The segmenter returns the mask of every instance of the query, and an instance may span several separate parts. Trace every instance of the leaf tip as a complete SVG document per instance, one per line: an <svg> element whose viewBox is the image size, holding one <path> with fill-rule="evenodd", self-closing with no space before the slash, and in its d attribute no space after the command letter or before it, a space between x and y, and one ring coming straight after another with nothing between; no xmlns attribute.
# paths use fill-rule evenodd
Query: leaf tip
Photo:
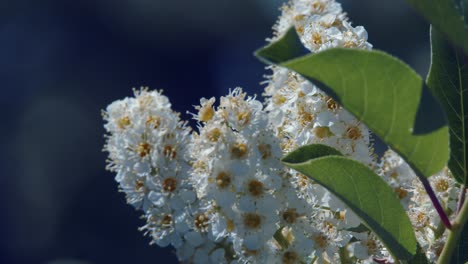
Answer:
<svg viewBox="0 0 468 264"><path fill-rule="evenodd" d="M280 161L287 165L301 163L317 158L334 155L337 156L342 156L341 152L329 146L320 144L313 144L309 145L303 146L291 152L282 158Z"/></svg>

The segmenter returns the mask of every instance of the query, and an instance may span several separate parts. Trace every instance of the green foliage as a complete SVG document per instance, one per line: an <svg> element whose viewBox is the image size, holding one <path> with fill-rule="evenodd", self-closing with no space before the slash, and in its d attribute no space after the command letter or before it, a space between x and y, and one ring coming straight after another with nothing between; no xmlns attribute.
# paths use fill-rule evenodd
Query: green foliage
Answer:
<svg viewBox="0 0 468 264"><path fill-rule="evenodd" d="M297 57L303 54L305 49L299 39L295 30L292 28L287 31L280 41L275 42L268 46L268 49L261 49L255 52L255 56L265 63L267 64L283 62L295 57Z"/></svg>
<svg viewBox="0 0 468 264"><path fill-rule="evenodd" d="M430 263L426 256L424 251L423 250L420 246L421 245L417 244L417 252L413 259L412 258L409 262L408 260L408 264L428 264Z"/></svg>
<svg viewBox="0 0 468 264"><path fill-rule="evenodd" d="M281 38L258 50L254 54L258 59L266 64L280 64L287 61L301 56L306 54L304 47L300 40L294 27L291 27Z"/></svg>
<svg viewBox="0 0 468 264"><path fill-rule="evenodd" d="M300 44L297 34L291 34L296 31L292 28L284 37L255 53L262 61L280 65L298 73L316 84L364 123L378 136L402 156L413 168L417 173L428 177L440 171L446 164L449 157L449 146L448 130L443 110L427 90L421 77L405 64L397 59L383 52L362 50L337 48L299 57L291 57L285 56L291 54L298 55L296 47L292 53L282 50L280 55L275 55L278 50L277 46L288 47L294 47Z"/></svg>
<svg viewBox="0 0 468 264"><path fill-rule="evenodd" d="M465 223L465 224L462 230L458 231L461 232L460 239L457 244L450 262L452 264L464 263L468 263L468 224Z"/></svg>
<svg viewBox="0 0 468 264"><path fill-rule="evenodd" d="M465 23L465 27L467 25L468 15L468 0L453 0L456 7L461 17L462 16L463 18Z"/></svg>
<svg viewBox="0 0 468 264"><path fill-rule="evenodd" d="M451 42L460 47L468 54L468 28L466 25L466 20L464 19L467 13L467 4L465 0L406 0L410 5L421 13L433 26L444 34Z"/></svg>
<svg viewBox="0 0 468 264"><path fill-rule="evenodd" d="M432 61L430 70L427 81L429 88L432 92L440 101L447 114L450 130L450 159L448 165L453 175L458 182L462 183L466 183L467 175L467 155L468 147L467 143L468 135L468 70L464 61L466 58L461 50L455 49L444 37L437 29L431 28Z"/></svg>
<svg viewBox="0 0 468 264"><path fill-rule="evenodd" d="M366 226L378 236L394 256L400 259L411 259L416 252L416 240L410 220L396 195L392 189L384 180L363 164L340 155L338 151L325 145L316 144L299 148L283 158L283 162L288 166L306 175L323 186L340 199L358 215Z"/></svg>

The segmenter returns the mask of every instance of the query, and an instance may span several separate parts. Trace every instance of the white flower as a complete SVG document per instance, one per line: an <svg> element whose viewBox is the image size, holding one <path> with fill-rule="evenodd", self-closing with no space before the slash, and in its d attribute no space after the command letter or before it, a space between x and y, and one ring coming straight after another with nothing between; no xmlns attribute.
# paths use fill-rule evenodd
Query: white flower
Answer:
<svg viewBox="0 0 468 264"><path fill-rule="evenodd" d="M105 150L109 152L110 158L108 168L113 171L117 172L116 180L127 197L127 201L134 206L143 210L147 223L142 228L160 246L172 245L178 248L183 242L183 236L188 230L186 219L188 215L183 208L195 202L196 196L191 184L188 180L187 146L189 142L189 130L184 123L180 122L178 114L172 111L169 100L159 92L143 89L135 92L135 97L112 103L104 113L104 117L107 122L105 127L109 133Z"/></svg>
<svg viewBox="0 0 468 264"><path fill-rule="evenodd" d="M235 227L232 233L235 248L237 252L243 252L246 250L257 250L263 246L268 240L272 239L274 234L278 228L276 224L278 221L277 213L274 211L267 212L258 206L252 210L246 211L238 211L234 220L234 225Z"/></svg>
<svg viewBox="0 0 468 264"><path fill-rule="evenodd" d="M280 262L278 263L310 263L312 258L311 256L315 254L312 238L308 236L301 232L294 232L287 248L282 249L277 252ZM288 235L286 230L285 234Z"/></svg>
<svg viewBox="0 0 468 264"><path fill-rule="evenodd" d="M264 111L261 103L243 93L241 88L237 88L227 96L221 98L219 107L213 108L214 112L212 118L200 125L200 134L194 138L192 153L194 167L191 174L199 199L205 199L213 202L216 206L216 211L212 219L212 238L217 241L224 237L228 237L233 242L236 253L242 256L253 250L258 250L268 241L272 239L274 233L277 229L278 216L277 211L280 204L274 193L281 187L282 179L278 172L283 168L279 162L282 153L278 141L272 129L268 128L267 115Z"/></svg>
<svg viewBox="0 0 468 264"><path fill-rule="evenodd" d="M185 220L186 216L185 212L181 211L177 212L172 211L169 207L163 207L161 208L155 208L149 209L145 215L147 222L140 230L145 231L145 235L149 235L152 239L151 243L155 243L162 247L165 247L169 245L173 245L175 247L180 247L183 242L183 235L189 230Z"/></svg>
<svg viewBox="0 0 468 264"><path fill-rule="evenodd" d="M352 255L361 260L366 260L370 262L368 263L373 263L372 260L373 257L380 258L387 257L384 252L382 243L371 233L364 232L362 233L353 233L353 236L360 241L350 244L348 249Z"/></svg>
<svg viewBox="0 0 468 264"><path fill-rule="evenodd" d="M388 252L376 238L367 232L357 233L348 231L361 225L359 218L339 199L304 175L283 166L280 160L283 155L300 146L320 143L336 148L347 157L361 162L377 172L393 189L406 209L416 232L418 242L432 261L436 259L444 237L436 239L435 231L440 221L421 185L408 165L394 151L388 151L377 165L372 145L372 138L367 127L316 86L296 73L277 66L268 66L272 73L266 82L264 104L237 87L219 100L219 106L215 106L216 98L202 98L193 115L198 125L198 132L192 132L172 109L169 100L159 92L145 89L135 92L134 97L111 103L103 113L107 135L105 149L109 154L108 169L116 173L115 180L131 205L142 210L146 223L141 229L152 238L151 242L163 246L173 245L180 261L190 263L311 263L339 263L339 249L346 249L360 263L371 263L374 257L391 259ZM349 22L339 3L332 0L293 0L282 8L282 14L274 28L273 40L282 36L288 28L294 26L304 46L313 54L334 47L371 49L365 29L361 26L353 27ZM438 198L444 201L451 210L455 210L458 188L449 171L445 170L430 179Z"/></svg>
<svg viewBox="0 0 468 264"><path fill-rule="evenodd" d="M460 192L459 188L455 185L456 183L448 168L445 169L430 178L429 179L438 199L444 201L447 205L450 210L454 212L457 210L457 205L458 193Z"/></svg>

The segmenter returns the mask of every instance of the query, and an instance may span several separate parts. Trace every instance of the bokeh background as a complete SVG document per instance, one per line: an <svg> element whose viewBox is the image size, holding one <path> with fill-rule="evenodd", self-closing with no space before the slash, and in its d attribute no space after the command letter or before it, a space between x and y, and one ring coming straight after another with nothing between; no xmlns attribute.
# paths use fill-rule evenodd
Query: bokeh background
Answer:
<svg viewBox="0 0 468 264"><path fill-rule="evenodd" d="M101 112L111 101L132 95L132 87L148 86L157 89L163 89L172 102L175 109L188 118L186 111L199 102L199 98L225 95L229 89L240 85L251 94L261 95L264 66L251 55L253 51L264 44L279 13L280 0L77 0L1 0L0 5L0 121L0 217L0 263L57 263L64 260L68 263L177 263L170 248L163 249L148 245L149 239L136 229L144 223L131 207L125 204L124 195L118 192L112 174L104 169L106 154L101 151L104 143L104 132ZM364 25L369 33L369 41L377 48L396 55L425 75L429 64L428 25L401 0L341 0L354 25Z"/></svg>

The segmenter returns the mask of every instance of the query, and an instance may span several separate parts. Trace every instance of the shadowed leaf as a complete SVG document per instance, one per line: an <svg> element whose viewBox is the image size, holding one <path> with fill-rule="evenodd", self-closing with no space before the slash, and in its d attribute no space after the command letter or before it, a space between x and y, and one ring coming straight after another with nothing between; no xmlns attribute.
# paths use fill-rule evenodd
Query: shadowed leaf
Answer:
<svg viewBox="0 0 468 264"><path fill-rule="evenodd" d="M468 14L468 4L466 0L406 0L409 4L423 15L433 26L444 34L452 43L461 48L468 54L468 29L465 18Z"/></svg>
<svg viewBox="0 0 468 264"><path fill-rule="evenodd" d="M417 251L415 256L409 262L408 260L408 264L428 264L430 263L425 254L425 253L422 248L421 248L419 244L417 246Z"/></svg>
<svg viewBox="0 0 468 264"><path fill-rule="evenodd" d="M450 43L444 39L443 35L432 27L431 32L432 60L431 65L427 81L429 88L435 96L439 99L447 114L450 130L450 159L448 165L453 175L458 182L462 183L466 183L467 173L467 163L468 115L468 68L464 61L464 54L459 50L454 49Z"/></svg>

